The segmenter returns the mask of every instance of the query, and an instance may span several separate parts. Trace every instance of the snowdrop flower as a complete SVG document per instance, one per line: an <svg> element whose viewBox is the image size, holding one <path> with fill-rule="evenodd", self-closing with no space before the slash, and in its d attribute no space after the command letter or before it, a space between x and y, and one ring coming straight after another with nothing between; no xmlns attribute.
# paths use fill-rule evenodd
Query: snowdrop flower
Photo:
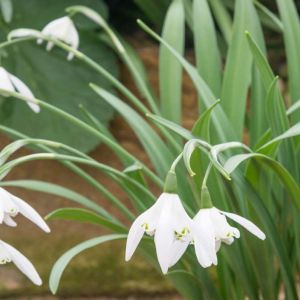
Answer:
<svg viewBox="0 0 300 300"><path fill-rule="evenodd" d="M27 101L27 103L32 110L37 113L41 110L40 109L39 105L33 102L34 100L34 96L30 89L18 78L8 72L2 67L0 67L0 88L6 90L14 92L16 91L18 92L22 95L28 98L33 100L33 101Z"/></svg>
<svg viewBox="0 0 300 300"><path fill-rule="evenodd" d="M154 235L154 239L158 261L162 271L165 275L169 267L176 263L186 249L189 243L184 241L189 241L190 225L191 220L185 211L178 194L163 192L155 204L137 218L132 225L129 231L127 239L125 261L130 260L140 241L145 233L151 236Z"/></svg>
<svg viewBox="0 0 300 300"><path fill-rule="evenodd" d="M49 23L42 29L41 33L60 40L70 45L72 48L77 49L79 45L79 36L75 26L73 22L70 17L66 16L65 17L59 18L54 20ZM49 51L53 48L54 44L53 42L49 41L46 47L47 51ZM70 52L68 55L68 60L71 60L74 56L74 54ZM43 41L41 38L37 41L40 45Z"/></svg>
<svg viewBox="0 0 300 300"><path fill-rule="evenodd" d="M201 266L205 268L217 264L217 258L216 254L220 247L222 242L223 242L229 245L233 243L234 238L240 238L240 233L238 229L231 226L227 223L226 217L232 219L258 238L262 240L266 238L265 234L254 224L248 220L238 215L231 213L221 211L214 207L201 209L194 218L191 227L191 233L195 247L196 256Z"/></svg>
<svg viewBox="0 0 300 300"><path fill-rule="evenodd" d="M1 240L0 241L0 265L2 265L8 263L13 262L19 270L27 276L33 283L37 285L41 285L42 281L39 275L34 267L30 261L22 254L16 249L10 245Z"/></svg>
<svg viewBox="0 0 300 300"><path fill-rule="evenodd" d="M14 227L18 224L12 219L19 213L31 221L39 227L44 231L48 233L51 231L48 226L40 215L29 205L24 201L8 192L4 189L0 187L0 224L4 223L9 226Z"/></svg>

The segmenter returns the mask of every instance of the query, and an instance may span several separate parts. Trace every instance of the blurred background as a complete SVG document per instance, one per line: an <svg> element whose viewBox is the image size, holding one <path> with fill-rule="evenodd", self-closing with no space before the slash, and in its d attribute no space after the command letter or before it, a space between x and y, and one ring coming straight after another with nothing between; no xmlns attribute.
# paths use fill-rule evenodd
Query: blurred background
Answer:
<svg viewBox="0 0 300 300"><path fill-rule="evenodd" d="M10 47L0 52L1 65L25 82L33 91L37 97L58 106L79 117L84 119L80 105L93 112L101 122L107 125L115 137L129 151L145 161L143 151L132 132L117 114L105 103L100 101L86 85L92 81L108 89L112 89L108 82L76 60L69 63L66 59L66 53L59 49L54 49L49 53L35 43L29 42ZM143 33L136 24L136 19L140 18L160 33L170 0L158 0L151 11L145 7L153 0L29 0L23 1L11 0L11 11L7 11L7 0L0 0L1 15L0 20L0 40L5 41L7 33L13 29L23 27L40 29L51 20L63 16L65 7L77 4L89 6L101 13L122 37L132 45L145 64L151 82L158 93L158 45ZM58 299L88 297L95 300L99 297L132 297L129 299L180 299L172 287L137 253L137 257L130 263L124 263L124 241L109 243L84 252L71 263L64 273ZM0 227L1 238L15 246L31 259L40 273L45 283L41 288L35 287L12 266L8 265L0 266L0 299L21 299L51 299L47 283L52 265L66 250L84 240L104 233L99 227L67 221L54 221L48 222L53 232L47 236L21 217L17 217L19 226L17 231L3 226ZM15 100L0 99L0 124L14 128L30 136L46 138L63 142L90 154L98 160L118 168L122 168L109 149L99 143L97 139L76 128L72 128L59 118L42 111L38 116L29 110L27 106ZM39 161L22 165L9 174L6 180L29 179L41 180L59 184L77 191L94 200L110 211L114 209L109 203L78 177L58 163L49 161ZM80 34L80 50L93 58L138 95L129 73L103 38L101 31L95 24L77 15L74 19ZM27 201L44 216L56 208L71 206L68 201L54 196L18 188L9 188L10 191ZM286 70L282 36L266 26L265 30L272 67L282 78L286 78ZM197 118L196 110L197 96L188 78L184 76L183 84L184 126L190 129ZM96 179L106 185L109 190L117 189L109 179L94 170L87 169ZM189 60L194 61L192 39L186 38L186 55ZM1 149L11 141L11 137L1 133L0 140ZM272 12L277 13L275 1L267 0L262 1ZM233 1L225 1L228 12L232 15ZM30 153L29 149L19 151L18 155ZM119 191L119 196L126 203L126 196ZM299 9L300 2L296 1Z"/></svg>

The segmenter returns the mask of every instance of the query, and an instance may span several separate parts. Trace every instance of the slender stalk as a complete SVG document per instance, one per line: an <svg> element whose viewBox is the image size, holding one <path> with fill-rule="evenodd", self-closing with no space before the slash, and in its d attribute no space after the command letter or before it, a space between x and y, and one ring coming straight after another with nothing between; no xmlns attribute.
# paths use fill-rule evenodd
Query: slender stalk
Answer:
<svg viewBox="0 0 300 300"><path fill-rule="evenodd" d="M18 93L0 89L0 94L7 96L11 96L24 101L28 102L32 102L38 104L43 107L61 116L65 119L96 136L116 153L119 154L119 157L124 158L127 163L131 163L138 162L143 167L144 171L151 180L159 186L162 187L163 183L161 179L148 168L147 166L137 159L118 144L110 139L104 134L100 132L93 127L84 122L76 117L48 103L35 98L28 98Z"/></svg>
<svg viewBox="0 0 300 300"><path fill-rule="evenodd" d="M90 175L86 172L76 165L69 161L61 161L61 163L88 182L89 184L95 188L102 194L111 202L115 205L130 219L134 219L134 215L129 211L127 207L120 202L114 195L101 184ZM23 134L5 126L0 126L0 130L4 131L14 136L22 138L28 138L27 136ZM56 153L54 150L44 145L34 145L41 149L48 152L52 153ZM112 216L113 219L118 220L116 219Z"/></svg>
<svg viewBox="0 0 300 300"><path fill-rule="evenodd" d="M1 167L0 168L0 174L4 174L16 166L23 163L35 160L43 159L58 160L64 160L74 162L91 166L104 172L113 175L112 178L115 176L119 177L131 183L143 192L152 198L155 199L152 193L142 185L135 180L125 174L124 173L109 166L98 162L95 160L78 157L73 156L54 153L38 153L36 154L32 154L18 158L14 160L10 161Z"/></svg>

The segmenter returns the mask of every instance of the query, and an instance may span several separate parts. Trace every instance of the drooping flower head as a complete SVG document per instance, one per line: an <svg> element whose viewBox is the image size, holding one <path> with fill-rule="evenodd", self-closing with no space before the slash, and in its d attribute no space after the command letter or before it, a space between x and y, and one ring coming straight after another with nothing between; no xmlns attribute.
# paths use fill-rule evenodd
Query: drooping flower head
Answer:
<svg viewBox="0 0 300 300"><path fill-rule="evenodd" d="M6 264L12 262L13 262L20 271L24 274L35 284L40 286L42 283L42 281L39 275L34 267L30 261L21 253L16 249L10 245L1 240L0 241L0 265Z"/></svg>
<svg viewBox="0 0 300 300"><path fill-rule="evenodd" d="M75 26L71 18L67 16L66 16L54 20L47 24L42 30L42 34L58 39L64 42L69 45L74 49L78 49L79 43L79 36ZM49 41L46 48L49 51L53 48L54 44L53 42ZM68 60L71 60L74 56L74 54L70 52L68 55ZM38 39L38 43L40 44L44 41L42 39Z"/></svg>
<svg viewBox="0 0 300 300"><path fill-rule="evenodd" d="M15 227L17 225L13 218L19 213L31 221L39 227L44 231L48 233L50 230L48 226L43 219L31 206L21 199L15 196L8 192L4 189L0 187L0 224L4 223L9 226Z"/></svg>
<svg viewBox="0 0 300 300"><path fill-rule="evenodd" d="M34 97L33 93L31 91L20 79L15 76L11 74L2 67L0 67L0 88L6 90L14 92L18 92L22 95L28 98L33 100L33 101L27 101L27 103L32 110L37 113L41 110L38 104L34 102Z"/></svg>
<svg viewBox="0 0 300 300"><path fill-rule="evenodd" d="M125 259L126 261L130 260L144 234L145 233L151 236L154 236L155 247L159 264L163 273L166 274L169 267L176 263L183 253L188 245L184 241L189 239L190 227L191 220L184 208L178 195L171 190L167 188L156 201L153 206L139 216L133 223L129 231L127 241ZM176 176L174 174L168 176Z"/></svg>
<svg viewBox="0 0 300 300"><path fill-rule="evenodd" d="M265 234L252 222L238 215L222 211L216 208L212 205L207 187L204 187L202 195L202 200L204 200L204 206L193 219L191 227L191 235L195 246L195 250L198 261L202 267L207 267L217 264L217 258L216 254L219 250L222 242L223 242L229 245L234 242L234 238L240 238L240 233L238 229L229 225L226 219L226 216L242 226L255 236L262 240L266 238Z"/></svg>

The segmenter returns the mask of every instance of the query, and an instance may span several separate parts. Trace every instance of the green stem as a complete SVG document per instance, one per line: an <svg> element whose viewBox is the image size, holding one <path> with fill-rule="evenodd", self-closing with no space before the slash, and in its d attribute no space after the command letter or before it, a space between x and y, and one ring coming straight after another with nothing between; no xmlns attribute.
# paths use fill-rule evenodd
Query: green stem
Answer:
<svg viewBox="0 0 300 300"><path fill-rule="evenodd" d="M104 134L100 132L93 127L84 122L76 117L48 103L35 98L34 99L28 98L18 93L0 89L0 94L7 96L11 96L28 102L32 102L38 104L47 109L61 116L65 119L96 136L122 158L128 163L133 164L131 163L138 162L143 167L144 171L151 180L159 186L162 187L163 183L161 179L148 168L147 166L137 159L118 144L110 139Z"/></svg>

